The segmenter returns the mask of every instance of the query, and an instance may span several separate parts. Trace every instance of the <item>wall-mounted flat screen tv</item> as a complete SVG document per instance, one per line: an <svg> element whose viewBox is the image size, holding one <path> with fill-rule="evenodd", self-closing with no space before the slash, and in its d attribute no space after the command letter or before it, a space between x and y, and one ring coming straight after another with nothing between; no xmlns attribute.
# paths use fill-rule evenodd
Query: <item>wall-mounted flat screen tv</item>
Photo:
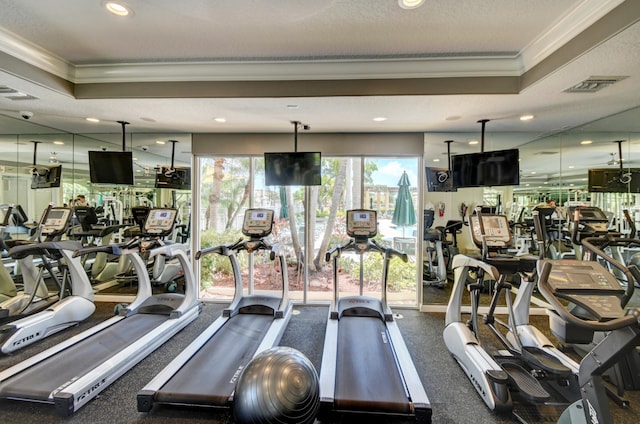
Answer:
<svg viewBox="0 0 640 424"><path fill-rule="evenodd" d="M264 153L265 169L265 183L268 187L272 185L279 186L312 186L321 184L321 152L282 152L278 153Z"/></svg>
<svg viewBox="0 0 640 424"><path fill-rule="evenodd" d="M62 166L60 165L46 167L42 166L36 166L33 168L33 172L31 185L31 189L39 189L60 187L61 182L61 178Z"/></svg>
<svg viewBox="0 0 640 424"><path fill-rule="evenodd" d="M133 161L132 152L118 151L88 151L89 159L90 179L91 183L100 184L130 185L134 185L133 168Z"/></svg>
<svg viewBox="0 0 640 424"><path fill-rule="evenodd" d="M427 187L428 192L449 192L456 191L456 188L453 187L453 179L449 170L442 168L426 167L425 170L426 173Z"/></svg>
<svg viewBox="0 0 640 424"><path fill-rule="evenodd" d="M177 190L189 190L191 187L191 175L190 168L186 167L183 167L171 169L170 167L161 167L157 169L155 180L155 188L165 188Z"/></svg>
<svg viewBox="0 0 640 424"><path fill-rule="evenodd" d="M640 168L629 168L621 170L618 168L597 168L588 170L588 191L594 193L594 192L611 193L640 193Z"/></svg>
<svg viewBox="0 0 640 424"><path fill-rule="evenodd" d="M452 156L452 167L453 187L457 188L470 187L499 186L508 186L519 185L519 149L509 149L496 151L468 154L456 155Z"/></svg>

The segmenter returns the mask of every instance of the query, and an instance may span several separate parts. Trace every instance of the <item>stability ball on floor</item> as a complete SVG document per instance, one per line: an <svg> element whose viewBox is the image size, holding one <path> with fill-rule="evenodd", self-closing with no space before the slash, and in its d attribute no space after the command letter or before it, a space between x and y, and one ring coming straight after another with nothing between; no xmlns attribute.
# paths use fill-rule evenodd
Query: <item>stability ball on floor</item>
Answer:
<svg viewBox="0 0 640 424"><path fill-rule="evenodd" d="M274 347L258 354L250 361L243 371L237 383L234 396L233 411L235 422L242 424L269 424L273 423L294 424L309 424L313 423L318 412L320 404L318 375L311 361L299 351L288 347Z"/></svg>

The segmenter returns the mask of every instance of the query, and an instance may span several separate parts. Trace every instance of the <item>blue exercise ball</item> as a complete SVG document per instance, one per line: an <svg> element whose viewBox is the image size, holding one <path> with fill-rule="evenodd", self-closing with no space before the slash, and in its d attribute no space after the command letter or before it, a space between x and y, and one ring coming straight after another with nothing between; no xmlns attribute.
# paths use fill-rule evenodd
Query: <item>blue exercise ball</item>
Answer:
<svg viewBox="0 0 640 424"><path fill-rule="evenodd" d="M298 350L287 347L274 347L258 354L247 364L237 382L234 395L233 410L235 422L242 424L269 424L273 423L294 424L310 424L314 422L320 406L320 396L319 379L316 371L310 360Z"/></svg>

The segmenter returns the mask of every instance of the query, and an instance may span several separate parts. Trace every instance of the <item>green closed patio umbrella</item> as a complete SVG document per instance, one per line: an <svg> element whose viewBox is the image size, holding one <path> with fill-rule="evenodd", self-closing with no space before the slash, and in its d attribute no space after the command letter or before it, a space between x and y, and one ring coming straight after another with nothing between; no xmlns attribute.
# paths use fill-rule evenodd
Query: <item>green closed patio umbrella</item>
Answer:
<svg viewBox="0 0 640 424"><path fill-rule="evenodd" d="M280 208L279 217L280 219L284 219L288 218L288 206L286 194L286 190L284 186L280 186L279 190L280 198Z"/></svg>
<svg viewBox="0 0 640 424"><path fill-rule="evenodd" d="M410 180L405 170L403 173L398 183L399 188L395 204L395 207L392 219L392 223L403 228L403 237L405 228L416 224L416 216L410 189Z"/></svg>

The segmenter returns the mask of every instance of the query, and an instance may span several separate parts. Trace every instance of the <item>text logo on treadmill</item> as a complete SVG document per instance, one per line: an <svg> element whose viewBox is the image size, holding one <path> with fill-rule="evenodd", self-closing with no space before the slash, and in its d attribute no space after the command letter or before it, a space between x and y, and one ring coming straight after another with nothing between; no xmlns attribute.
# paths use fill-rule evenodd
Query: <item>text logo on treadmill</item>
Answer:
<svg viewBox="0 0 640 424"><path fill-rule="evenodd" d="M40 335L40 334L38 331L37 333L29 335L13 342L12 345L13 346L18 346L25 342L29 341Z"/></svg>
<svg viewBox="0 0 640 424"><path fill-rule="evenodd" d="M243 369L243 365L239 366L235 373L233 375L230 381L228 382L231 384L236 384L237 380L239 377Z"/></svg>
<svg viewBox="0 0 640 424"><path fill-rule="evenodd" d="M97 382L84 392L77 397L77 402L81 402L82 400L96 391L106 382L106 377L101 379L101 380Z"/></svg>

